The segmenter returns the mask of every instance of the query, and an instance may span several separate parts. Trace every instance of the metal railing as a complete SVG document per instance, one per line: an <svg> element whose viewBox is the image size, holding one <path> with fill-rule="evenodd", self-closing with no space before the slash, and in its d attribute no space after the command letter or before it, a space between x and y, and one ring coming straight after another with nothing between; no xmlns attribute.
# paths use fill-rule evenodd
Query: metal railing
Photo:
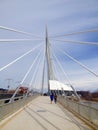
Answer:
<svg viewBox="0 0 98 130"><path fill-rule="evenodd" d="M95 126L95 128L98 128L98 110L97 106L96 108L91 105L93 104L87 103L87 104L82 102L78 102L70 100L65 97L60 96L59 98L58 96L58 100L63 106L72 111L76 114L88 121L91 125ZM96 103L97 104L98 106L98 103Z"/></svg>
<svg viewBox="0 0 98 130"><path fill-rule="evenodd" d="M12 103L8 102L10 101L10 99L6 99L0 100L0 121L4 119L12 114L22 108L35 98L39 95L31 95L33 96L23 97L24 96L19 97L15 97L13 102Z"/></svg>

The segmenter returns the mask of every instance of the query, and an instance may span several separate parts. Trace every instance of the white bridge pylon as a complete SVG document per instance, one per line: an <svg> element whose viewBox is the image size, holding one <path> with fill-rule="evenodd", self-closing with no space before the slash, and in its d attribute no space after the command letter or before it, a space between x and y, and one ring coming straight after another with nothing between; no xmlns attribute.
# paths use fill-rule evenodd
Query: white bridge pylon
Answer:
<svg viewBox="0 0 98 130"><path fill-rule="evenodd" d="M68 77L67 75L67 77L70 87L64 84L59 81L55 80L55 76L53 72L52 63L51 52L50 54L51 48L50 49L51 45L49 41L48 35L48 31L46 26L46 55L47 67L47 71L48 77L47 75L48 79L48 92L49 94L51 90L62 90L62 89L66 91L74 91L75 94L78 99L79 99L79 97L71 83Z"/></svg>

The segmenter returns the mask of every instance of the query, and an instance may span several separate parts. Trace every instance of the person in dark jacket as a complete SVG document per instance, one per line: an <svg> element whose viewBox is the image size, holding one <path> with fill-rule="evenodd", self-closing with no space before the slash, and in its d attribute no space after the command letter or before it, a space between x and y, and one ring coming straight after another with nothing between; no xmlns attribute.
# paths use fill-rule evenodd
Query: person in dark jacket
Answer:
<svg viewBox="0 0 98 130"><path fill-rule="evenodd" d="M53 93L51 93L50 96L51 104L52 104L54 97Z"/></svg>
<svg viewBox="0 0 98 130"><path fill-rule="evenodd" d="M54 102L57 103L57 94L55 92L54 97Z"/></svg>

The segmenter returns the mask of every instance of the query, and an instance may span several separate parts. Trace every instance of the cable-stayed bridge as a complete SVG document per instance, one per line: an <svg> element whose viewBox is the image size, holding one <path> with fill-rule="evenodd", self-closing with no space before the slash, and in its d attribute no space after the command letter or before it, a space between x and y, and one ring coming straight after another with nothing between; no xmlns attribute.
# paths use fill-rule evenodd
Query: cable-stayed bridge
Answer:
<svg viewBox="0 0 98 130"><path fill-rule="evenodd" d="M1 130L10 129L8 130L15 129L22 129L20 128L27 129L57 129L61 130L68 129L79 129L83 130L87 129L87 130L91 129L91 127L97 129L98 123L98 109L93 107L89 105L85 105L81 100L75 89L73 83L69 77L70 77L65 70L66 60L63 59L66 57L70 59L70 60L78 65L85 71L89 74L93 76L97 79L98 78L98 74L89 67L82 63L64 50L62 46L57 46L56 42L61 43L61 42L69 44L71 43L76 44L81 44L91 46L98 46L98 42L88 42L76 41L66 40L62 38L72 35L78 35L93 32L97 32L98 29L86 30L78 32L75 32L63 35L55 36L49 36L47 28L46 26L45 37L36 36L34 34L15 29L2 26L0 26L0 29L12 32L17 33L31 37L30 38L0 39L1 44L14 44L15 47L18 41L23 43L28 42L26 45L28 48L28 44L30 41L30 44L35 43L31 49L23 53L8 63L2 67L0 69L1 76L10 82L13 78L17 78L18 85L13 85L13 89L15 90L9 99L4 99L0 101L1 104L0 107ZM63 105L63 106L55 104L50 104L49 97L40 97L39 94L43 94L45 91L49 95L52 91L58 93L58 99L59 103ZM24 95L16 97L17 94L22 86L26 86L25 85L29 88ZM68 93L74 94L77 99L77 102L71 101L67 99ZM83 122L67 111L69 110L90 125L90 127ZM10 83L8 83L8 87L10 91ZM7 76L13 76L12 78L6 77ZM26 57L26 62L23 63ZM15 52L15 50L9 50ZM27 62L30 62L29 66ZM21 66L19 68L19 63ZM18 69L17 70L17 65L18 65ZM63 107L68 108L64 109ZM12 66L12 72L11 70ZM2 76L5 75L5 77ZM23 49L25 48L20 48Z"/></svg>

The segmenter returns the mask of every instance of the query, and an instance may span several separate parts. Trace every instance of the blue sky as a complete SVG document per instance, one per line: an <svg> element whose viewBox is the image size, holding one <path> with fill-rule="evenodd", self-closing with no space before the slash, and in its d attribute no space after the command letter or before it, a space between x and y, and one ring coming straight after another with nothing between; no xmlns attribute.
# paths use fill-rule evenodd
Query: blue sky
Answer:
<svg viewBox="0 0 98 130"><path fill-rule="evenodd" d="M52 36L68 34L69 33L82 31L95 29L98 28L98 0L61 0L49 0L31 0L27 1L23 0L12 0L6 1L8 0L3 0L1 1L0 2L0 26L3 26L31 33L43 37L43 42L42 41L34 42L35 41L29 42L0 42L0 57L1 61L0 64L0 68L9 63L38 44L42 42L44 46L45 40L44 42L45 36L45 27L47 24L49 37ZM86 71L78 65L72 61L63 54L56 50L55 47L56 46L64 51L66 51L72 56L87 66L91 69L98 74L98 46L94 45L90 45L78 44L68 42L58 42L50 38L50 41L52 45L52 51L54 51L58 58L64 69L68 74L69 77L76 89L88 90L97 89L98 87L98 77L96 77ZM1 87L5 87L5 79L9 78L13 78L14 82L19 81L21 80L23 76L26 72L34 59L34 58L39 50L37 50L32 54L30 54L14 65L13 65L7 69L1 72L0 73L0 83ZM55 39L75 41L94 42L98 42L98 30L97 32L87 33L69 36L55 38ZM5 30L0 29L0 39L13 38L33 38L30 36L28 36ZM66 80L65 79L64 75L62 73L62 81ZM40 66L42 67L42 63Z"/></svg>

